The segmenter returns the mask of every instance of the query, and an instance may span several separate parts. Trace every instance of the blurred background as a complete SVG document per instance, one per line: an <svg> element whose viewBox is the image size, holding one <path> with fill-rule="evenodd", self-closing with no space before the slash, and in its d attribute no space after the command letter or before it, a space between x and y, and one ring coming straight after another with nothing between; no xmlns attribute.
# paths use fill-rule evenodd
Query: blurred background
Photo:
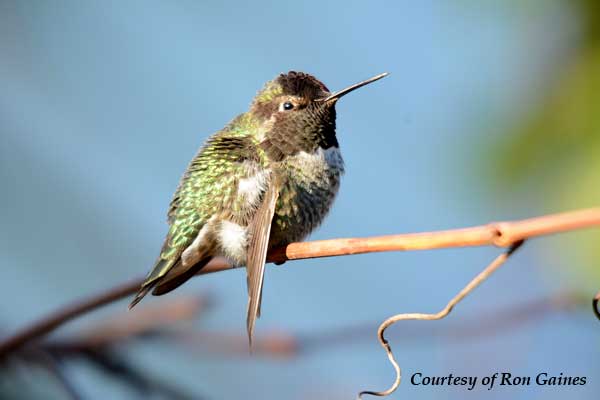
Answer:
<svg viewBox="0 0 600 400"><path fill-rule="evenodd" d="M312 73L334 90L387 70L391 76L346 97L338 105L338 134L347 167L338 200L327 221L310 239L363 236L453 228L599 205L600 199L600 4L597 0L463 1L328 2L108 1L4 1L0 1L0 238L2 289L0 293L0 334L6 334L71 301L145 274L155 259L167 229L165 212L183 170L206 138L244 110L265 82L290 69ZM250 357L245 346L246 283L243 269L195 278L171 296L147 299L134 313L126 313L126 299L64 326L27 354L17 355L0 369L0 399L120 399L145 398L252 399L349 399L362 389L387 389L394 373L375 337L378 324L393 313L437 311L499 252L491 247L420 252L373 254L293 262L267 268L262 315L255 330L260 349ZM446 321L399 323L388 332L404 374L485 376L504 371L521 376L549 375L587 376L586 386L476 388L412 386L406 379L392 398L430 399L434 398L595 399L600 392L600 328L590 309L591 298L600 287L600 233L596 230L531 240L506 266L465 300Z"/></svg>

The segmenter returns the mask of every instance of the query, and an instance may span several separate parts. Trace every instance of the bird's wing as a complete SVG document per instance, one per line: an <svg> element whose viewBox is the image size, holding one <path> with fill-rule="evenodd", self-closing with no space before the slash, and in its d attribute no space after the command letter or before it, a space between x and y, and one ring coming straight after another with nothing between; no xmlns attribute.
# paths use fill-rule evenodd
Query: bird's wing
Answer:
<svg viewBox="0 0 600 400"><path fill-rule="evenodd" d="M192 244L212 216L220 214L229 208L235 196L237 172L246 168L245 162L256 162L260 157L251 137L242 135L239 131L234 132L227 129L211 136L189 165L170 204L168 219L170 228L159 256L153 268L147 276L136 296L130 305L130 308L139 302L153 287L157 286L156 294L163 294L177 287L188 279L212 257L213 239L210 234L205 235L204 242L199 244L197 258L199 262L193 265L185 265L181 260L182 252Z"/></svg>
<svg viewBox="0 0 600 400"><path fill-rule="evenodd" d="M252 345L253 332L256 319L260 314L260 310L266 258L267 253L272 221L274 214L279 192L277 181L272 178L260 206L256 212L252 221L248 228L250 239L247 252L247 280L249 300L248 299L247 322L247 328L250 346Z"/></svg>

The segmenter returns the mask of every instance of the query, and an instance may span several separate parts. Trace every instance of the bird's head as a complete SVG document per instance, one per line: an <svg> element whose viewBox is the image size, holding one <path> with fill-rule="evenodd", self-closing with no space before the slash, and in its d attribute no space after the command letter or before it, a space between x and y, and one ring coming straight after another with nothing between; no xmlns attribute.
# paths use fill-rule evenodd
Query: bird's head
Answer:
<svg viewBox="0 0 600 400"><path fill-rule="evenodd" d="M313 152L319 147L326 148L338 146L335 130L335 123L336 117L335 104L343 96L358 88L384 77L387 73L382 74L348 87L340 91L333 93L320 81L313 76L302 72L291 71L286 74L282 74L267 83L254 99L250 111L259 121L264 138L263 142L265 149L273 159L281 159L288 155L292 155L300 151Z"/></svg>

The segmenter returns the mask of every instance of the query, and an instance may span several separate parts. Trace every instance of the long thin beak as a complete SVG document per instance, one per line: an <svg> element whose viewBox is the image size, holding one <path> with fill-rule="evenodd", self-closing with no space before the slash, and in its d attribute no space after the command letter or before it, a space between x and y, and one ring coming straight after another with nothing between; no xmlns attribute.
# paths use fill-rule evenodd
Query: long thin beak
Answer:
<svg viewBox="0 0 600 400"><path fill-rule="evenodd" d="M336 92L323 99L315 100L321 102L325 102L336 101L343 96L361 87L376 81L383 78L389 74L385 72L380 74L363 81L350 86L346 88Z"/></svg>

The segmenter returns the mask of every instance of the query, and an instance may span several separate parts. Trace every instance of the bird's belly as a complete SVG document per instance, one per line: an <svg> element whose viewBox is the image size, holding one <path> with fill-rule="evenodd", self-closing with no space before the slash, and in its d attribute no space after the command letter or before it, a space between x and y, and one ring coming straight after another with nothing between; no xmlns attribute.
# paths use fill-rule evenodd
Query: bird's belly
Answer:
<svg viewBox="0 0 600 400"><path fill-rule="evenodd" d="M332 147L328 149L319 148L316 152L311 154L302 152L292 157L287 161L281 189L279 194L272 225L271 236L269 244L271 248L302 240L321 223L329 210L339 189L340 178L344 171L343 161L339 148Z"/></svg>
<svg viewBox="0 0 600 400"><path fill-rule="evenodd" d="M339 149L333 147L327 150L319 149L314 154L300 153L287 159L281 177L281 186L270 233L269 248L274 248L302 240L322 222L333 202L339 188L340 178L344 171L343 162ZM254 189L263 190L263 179L260 173L247 182L242 182L238 190L243 193L237 213L217 223L214 228L220 249L219 253L227 258L236 265L244 265L246 261L246 252L249 239L247 215L251 215L259 204L249 204L249 198L259 200L259 195L254 196Z"/></svg>

